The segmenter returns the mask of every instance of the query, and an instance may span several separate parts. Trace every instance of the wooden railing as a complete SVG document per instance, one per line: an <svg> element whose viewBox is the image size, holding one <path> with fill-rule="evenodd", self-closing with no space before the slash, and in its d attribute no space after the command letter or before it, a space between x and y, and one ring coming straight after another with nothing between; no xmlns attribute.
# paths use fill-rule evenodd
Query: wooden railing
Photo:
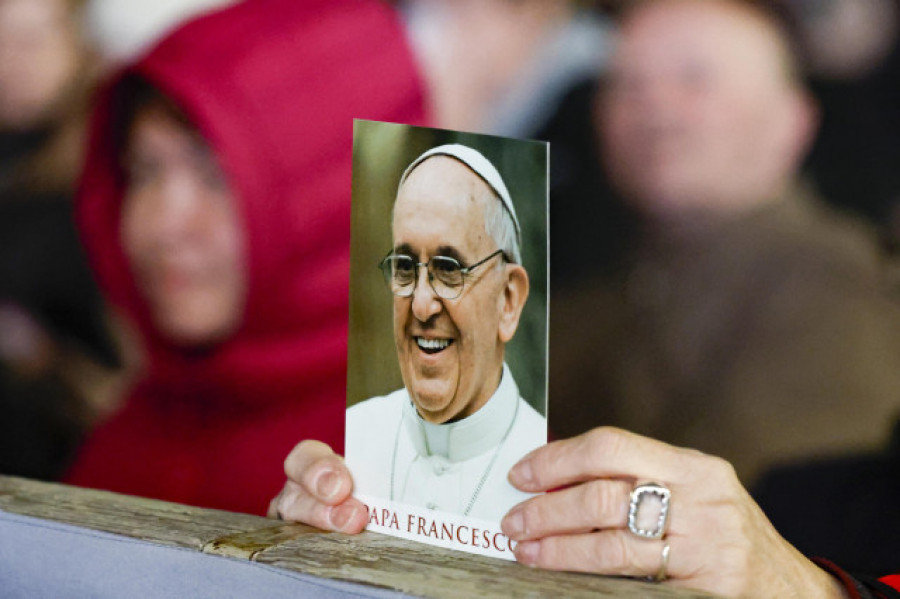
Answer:
<svg viewBox="0 0 900 599"><path fill-rule="evenodd" d="M447 550L373 533L351 536L325 532L299 524L287 524L256 516L204 509L159 501L18 478L0 476L0 511L35 517L151 542L246 560L329 579L355 582L424 597L444 598L455 597L623 597L657 599L700 598L710 595L635 580L539 570L500 560Z"/></svg>

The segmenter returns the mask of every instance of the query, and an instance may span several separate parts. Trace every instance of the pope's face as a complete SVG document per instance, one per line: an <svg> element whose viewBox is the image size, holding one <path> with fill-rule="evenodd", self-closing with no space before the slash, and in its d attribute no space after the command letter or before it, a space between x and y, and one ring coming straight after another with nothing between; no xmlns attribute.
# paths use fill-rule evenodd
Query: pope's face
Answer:
<svg viewBox="0 0 900 599"><path fill-rule="evenodd" d="M211 150L199 136L159 110L150 109L139 113L134 122L126 159L128 182L121 215L121 236L124 249L156 327L162 335L182 346L204 346L220 341L236 330L242 316L246 286L243 258L243 238L234 198Z"/></svg>
<svg viewBox="0 0 900 599"><path fill-rule="evenodd" d="M501 376L504 344L511 335L503 325L508 295L505 291L510 269L523 270L517 265L506 265L498 255L467 275L462 294L454 300L442 299L434 293L424 268L420 267L414 293L410 298L394 297L394 333L401 373L406 387L421 416L427 421L441 423L469 416L485 404L497 387ZM407 255L422 263L437 255L454 257L465 267L476 263L497 250L495 242L486 232L482 197L490 192L488 186L464 164L450 157L438 156L428 159L413 170L400 189L394 208L393 228L394 252Z"/></svg>

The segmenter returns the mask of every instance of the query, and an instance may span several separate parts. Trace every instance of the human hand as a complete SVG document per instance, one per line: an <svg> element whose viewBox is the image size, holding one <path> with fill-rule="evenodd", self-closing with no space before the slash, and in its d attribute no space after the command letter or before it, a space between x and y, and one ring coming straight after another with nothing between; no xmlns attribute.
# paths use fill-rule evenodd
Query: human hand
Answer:
<svg viewBox="0 0 900 599"><path fill-rule="evenodd" d="M575 438L554 442L531 452L510 470L509 478L513 486L530 493L566 488L531 498L512 508L502 521L502 532L519 543L514 551L519 562L549 569L644 577L665 574L667 584L703 590L729 597L801 597L838 598L846 596L837 581L813 564L788 543L777 532L739 482L729 462L693 450L681 449L615 428L598 428ZM645 539L630 532L627 523L631 492L635 485L653 481L667 487L671 493L667 536L658 540ZM663 549L669 545L667 564L663 564Z"/></svg>
<svg viewBox="0 0 900 599"><path fill-rule="evenodd" d="M284 464L287 480L283 489L269 504L268 517L302 522L323 529L353 534L361 532L367 524L367 510L362 503L351 496L353 485L352 476L340 456L333 452L329 446L317 441L305 440L298 444L287 457Z"/></svg>

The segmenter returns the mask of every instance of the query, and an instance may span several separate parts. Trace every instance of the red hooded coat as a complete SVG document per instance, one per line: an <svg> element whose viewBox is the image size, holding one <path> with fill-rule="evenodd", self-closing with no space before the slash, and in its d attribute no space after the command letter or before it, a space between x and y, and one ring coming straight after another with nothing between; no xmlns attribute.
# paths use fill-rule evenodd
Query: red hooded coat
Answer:
<svg viewBox="0 0 900 599"><path fill-rule="evenodd" d="M251 0L194 21L171 34L137 64L115 79L101 96L94 116L89 151L77 201L77 218L89 257L108 298L133 318L141 332L147 356L146 370L118 412L91 435L67 477L67 482L202 506L261 514L284 483L283 460L297 441L313 437L342 450L345 398L350 219L352 120L358 118L420 124L424 116L420 83L401 28L389 6L356 0ZM248 292L243 323L233 336L208 352L192 352L170 344L156 333L130 271L118 235L123 187L118 165L115 124L128 74L137 74L161 90L186 114L214 149L237 199L248 251Z"/></svg>

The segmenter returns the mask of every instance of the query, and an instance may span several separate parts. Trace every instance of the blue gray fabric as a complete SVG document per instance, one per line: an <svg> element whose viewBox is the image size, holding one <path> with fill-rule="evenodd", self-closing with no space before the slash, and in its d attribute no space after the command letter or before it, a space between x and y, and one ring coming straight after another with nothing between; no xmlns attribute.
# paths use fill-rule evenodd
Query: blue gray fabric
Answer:
<svg viewBox="0 0 900 599"><path fill-rule="evenodd" d="M155 544L130 538L0 511L0 599L83 598L217 598L240 597L342 599L397 599L405 595L362 585L319 578L246 561L204 554L194 550Z"/></svg>

